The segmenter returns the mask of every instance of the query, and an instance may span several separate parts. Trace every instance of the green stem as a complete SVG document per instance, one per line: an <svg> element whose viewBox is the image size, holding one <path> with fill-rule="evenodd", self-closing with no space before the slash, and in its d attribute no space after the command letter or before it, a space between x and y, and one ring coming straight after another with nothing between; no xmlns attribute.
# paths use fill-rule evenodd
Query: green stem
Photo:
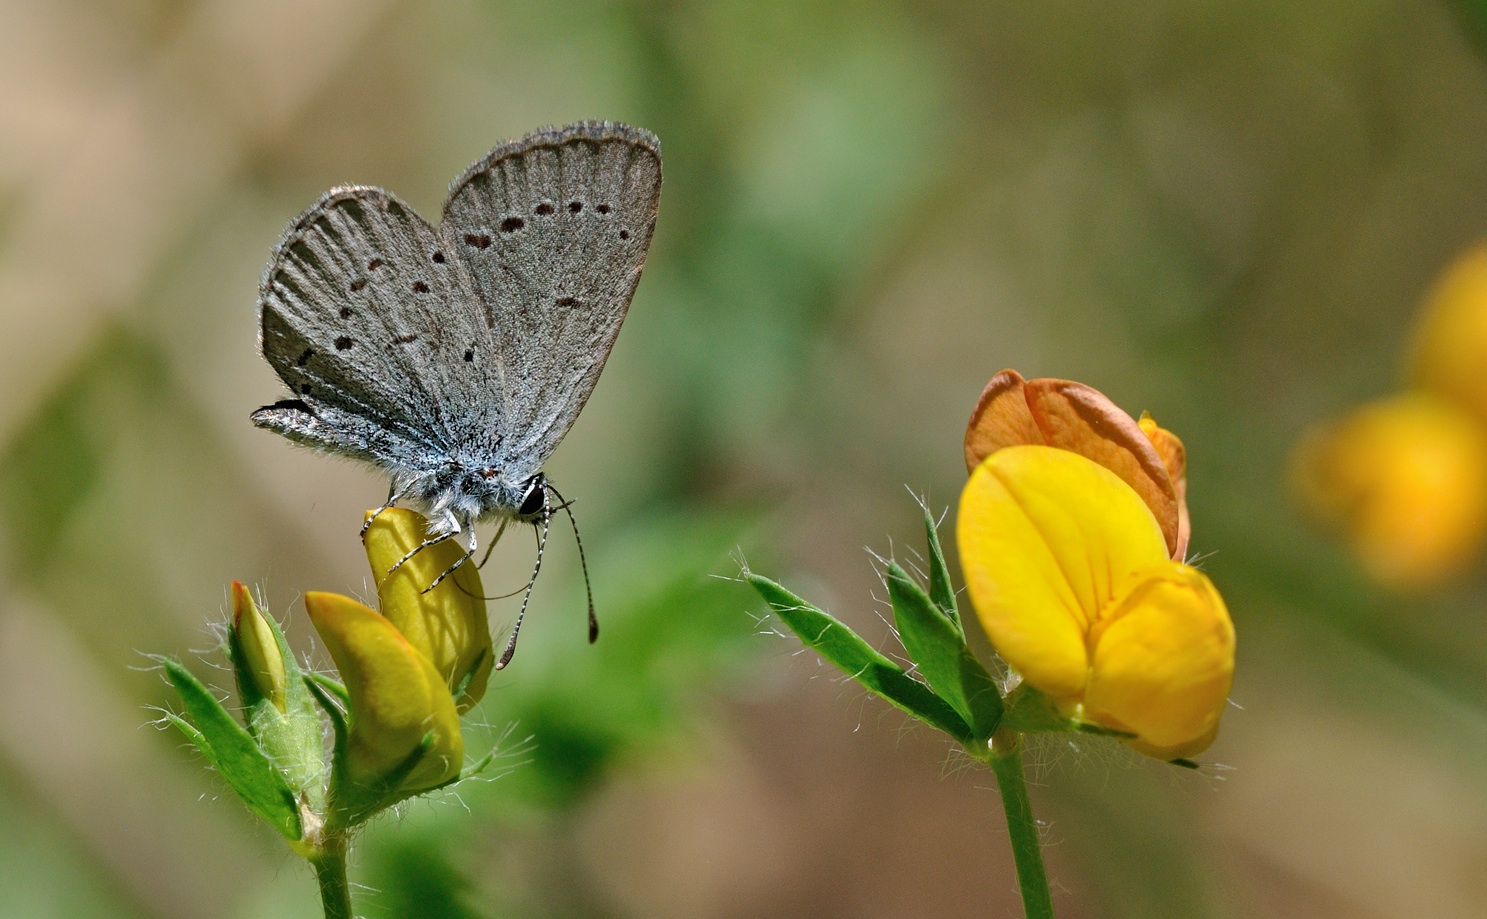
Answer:
<svg viewBox="0 0 1487 919"><path fill-rule="evenodd" d="M1037 824L1033 813L1023 769L1019 734L1004 727L995 732L984 759L995 773L1002 800L1022 896L1026 919L1055 919L1047 876L1043 861Z"/></svg>
<svg viewBox="0 0 1487 919"><path fill-rule="evenodd" d="M354 919L352 909L347 875L346 838L344 834L328 834L308 858L314 869L321 896L325 919Z"/></svg>

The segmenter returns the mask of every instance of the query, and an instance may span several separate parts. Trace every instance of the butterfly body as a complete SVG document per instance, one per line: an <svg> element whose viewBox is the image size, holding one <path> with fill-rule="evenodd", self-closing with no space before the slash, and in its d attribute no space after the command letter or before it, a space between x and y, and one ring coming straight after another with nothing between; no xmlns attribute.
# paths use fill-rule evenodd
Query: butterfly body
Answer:
<svg viewBox="0 0 1487 919"><path fill-rule="evenodd" d="M390 475L392 497L416 505L431 518L433 536L447 536L487 519L540 520L552 511L542 467L573 422L599 377L634 293L654 227L661 181L659 142L650 133L611 122L582 122L559 129L544 129L492 150L453 182L437 228L380 187L335 187L292 223L274 251L259 291L260 351L293 395L253 413L252 422L307 446L370 463Z"/></svg>

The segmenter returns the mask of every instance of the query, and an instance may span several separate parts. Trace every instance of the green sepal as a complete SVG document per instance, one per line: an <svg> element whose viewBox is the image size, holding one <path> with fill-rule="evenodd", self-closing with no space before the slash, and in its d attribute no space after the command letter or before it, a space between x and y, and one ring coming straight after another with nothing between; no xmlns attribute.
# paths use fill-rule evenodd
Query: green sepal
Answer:
<svg viewBox="0 0 1487 919"><path fill-rule="evenodd" d="M909 714L949 734L962 743L973 741L973 732L957 711L923 683L919 682L832 616L816 608L771 580L746 571L744 577L761 595L780 619L809 647L863 686Z"/></svg>
<svg viewBox="0 0 1487 919"><path fill-rule="evenodd" d="M1004 725L1015 731L1027 733L1054 732L1074 732L1096 727L1092 725L1085 725L1059 711L1048 698L1027 684L1022 683L1008 693L1005 699Z"/></svg>
<svg viewBox="0 0 1487 919"><path fill-rule="evenodd" d="M194 723L194 731L178 717L171 720L184 731L250 809L267 821L288 840L297 841L302 833L296 794L270 759L259 747L252 735L234 719L209 690L182 665L170 658L158 657L157 661L161 664Z"/></svg>
<svg viewBox="0 0 1487 919"><path fill-rule="evenodd" d="M929 567L929 596L961 636L964 644L964 630L959 616L949 571L938 535L936 521L928 509L922 506L926 533Z"/></svg>
<svg viewBox="0 0 1487 919"><path fill-rule="evenodd" d="M1007 727L1020 732L1076 732L1125 740L1137 738L1135 733L1088 722L1066 715L1059 711L1048 698L1024 682L1006 696L1004 722Z"/></svg>
<svg viewBox="0 0 1487 919"><path fill-rule="evenodd" d="M971 653L959 628L952 622L939 604L896 563L890 562L885 576L899 637L910 658L915 661L921 674L938 696L950 705L971 728L975 738L984 740L992 735L1002 718L1003 706L999 688L991 675Z"/></svg>
<svg viewBox="0 0 1487 919"><path fill-rule="evenodd" d="M333 829L350 829L390 807L408 798L429 793L459 780L459 774L441 784L409 791L398 789L402 783L422 761L434 745L435 735L429 731L414 750L373 785L355 784L344 778L345 772L341 771L342 781L336 784L336 791L332 797L330 825ZM343 758L337 760L337 765L345 764Z"/></svg>
<svg viewBox="0 0 1487 919"><path fill-rule="evenodd" d="M304 672L303 677L308 689L312 691L321 705L329 711L331 707L326 696L332 697L339 702L342 709L349 708L350 700L349 693L344 684L334 678L314 671Z"/></svg>
<svg viewBox="0 0 1487 919"><path fill-rule="evenodd" d="M317 709L293 654L275 617L262 613L278 647L285 671L285 711L281 712L260 690L245 668L246 658L240 647L240 637L237 628L228 628L227 654L234 665L234 672L248 730L257 739L262 750L280 767L291 786L309 796L313 806L319 806L324 773L322 726Z"/></svg>
<svg viewBox="0 0 1487 919"><path fill-rule="evenodd" d="M463 780L478 775L486 770L496 759L498 753L497 749L493 749L479 760L463 769L457 780Z"/></svg>

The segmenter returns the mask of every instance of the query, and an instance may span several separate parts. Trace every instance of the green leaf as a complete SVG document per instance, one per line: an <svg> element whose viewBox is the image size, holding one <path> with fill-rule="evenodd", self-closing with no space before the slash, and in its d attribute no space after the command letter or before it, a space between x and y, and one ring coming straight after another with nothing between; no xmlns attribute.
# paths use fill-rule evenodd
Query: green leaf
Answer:
<svg viewBox="0 0 1487 919"><path fill-rule="evenodd" d="M938 535L936 522L928 508L921 505L923 509L929 558L929 576L930 580L929 595L940 609L963 637L964 631L959 617L951 579Z"/></svg>
<svg viewBox="0 0 1487 919"><path fill-rule="evenodd" d="M977 738L989 738L1001 720L1003 708L1000 692L992 676L975 658L967 646L963 635L924 590L896 563L889 563L886 579L899 636L910 658L916 662L922 675L939 697L948 702L971 727Z"/></svg>
<svg viewBox="0 0 1487 919"><path fill-rule="evenodd" d="M285 838L295 842L302 836L296 796L283 776L258 746L251 735L228 713L207 688L179 663L169 658L157 658L182 700L195 725L196 735L187 732L248 807L275 827Z"/></svg>
<svg viewBox="0 0 1487 919"><path fill-rule="evenodd" d="M773 610L805 644L866 688L908 713L966 743L973 739L972 731L956 711L928 687L909 676L904 670L873 648L837 619L814 607L769 579L746 571L743 576L763 597Z"/></svg>

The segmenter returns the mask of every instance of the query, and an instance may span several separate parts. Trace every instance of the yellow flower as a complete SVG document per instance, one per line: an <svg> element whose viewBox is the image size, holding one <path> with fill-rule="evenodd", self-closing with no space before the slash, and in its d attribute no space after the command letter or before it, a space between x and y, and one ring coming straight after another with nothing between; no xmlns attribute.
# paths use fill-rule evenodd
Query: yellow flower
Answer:
<svg viewBox="0 0 1487 919"><path fill-rule="evenodd" d="M1455 403L1471 413L1482 423L1487 424L1487 376L1482 372L1487 363L1487 244L1482 244L1464 254L1447 269L1428 296L1416 331L1409 372L1412 383Z"/></svg>
<svg viewBox="0 0 1487 919"><path fill-rule="evenodd" d="M387 508L371 521L363 538L382 612L443 677L450 691L458 691L457 708L464 713L483 696L494 661L482 584L477 566L468 560L431 590L427 588L463 555L465 550L453 538L417 552L394 571L388 571L427 537L427 520L420 513L400 508Z"/></svg>
<svg viewBox="0 0 1487 919"><path fill-rule="evenodd" d="M1188 756L1205 749L1215 737L1232 680L1235 643L1233 627L1221 597L1203 573L1171 559L1168 536L1142 496L1116 472L1078 453L1043 445L1017 445L997 449L975 467L962 495L957 535L969 596L988 637L1005 661L1067 716L1135 735L1129 743L1139 751L1165 760Z"/></svg>
<svg viewBox="0 0 1487 919"><path fill-rule="evenodd" d="M458 715L482 698L494 660L479 571L469 562L434 584L465 552L453 539L408 554L427 537L427 519L412 511L391 507L370 520L363 539L383 612L334 593L306 593L306 610L339 669L348 694L346 770L359 808L366 801L394 799L441 785L459 776L463 761L463 746Z"/></svg>
<svg viewBox="0 0 1487 919"><path fill-rule="evenodd" d="M1473 556L1487 530L1487 434L1473 415L1438 397L1414 391L1366 405L1339 421L1314 429L1298 445L1293 464L1293 478L1301 497L1316 515L1344 531L1365 568L1379 581L1398 586L1422 586L1459 571Z"/></svg>
<svg viewBox="0 0 1487 919"><path fill-rule="evenodd" d="M308 592L305 596L305 608L337 666L348 692L347 776L353 785L375 796L400 796L439 786L459 776L463 761L463 744L457 710L443 675L384 616L352 599L332 593Z"/></svg>
<svg viewBox="0 0 1487 919"><path fill-rule="evenodd" d="M1077 453L1112 471L1140 496L1158 522L1171 558L1182 559L1187 551L1188 535L1185 450L1180 440L1160 427L1147 415L1138 423L1100 392L1081 383L1049 378L1026 380L1010 368L995 375L984 390L971 417L965 437L965 457L969 471L999 449L1016 445L1045 445Z"/></svg>

